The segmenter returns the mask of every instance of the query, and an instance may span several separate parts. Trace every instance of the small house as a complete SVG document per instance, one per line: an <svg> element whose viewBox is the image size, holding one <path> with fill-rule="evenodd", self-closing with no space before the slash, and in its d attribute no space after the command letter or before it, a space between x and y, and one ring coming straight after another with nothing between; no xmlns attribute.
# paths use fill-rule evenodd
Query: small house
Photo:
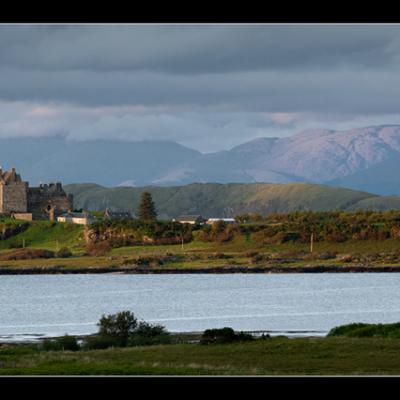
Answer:
<svg viewBox="0 0 400 400"><path fill-rule="evenodd" d="M181 223L196 224L203 224L208 220L199 215L182 215L173 220Z"/></svg>
<svg viewBox="0 0 400 400"><path fill-rule="evenodd" d="M105 211L104 215L104 219L115 220L121 220L132 219L132 213L131 215L130 211L111 211L107 208Z"/></svg>
<svg viewBox="0 0 400 400"><path fill-rule="evenodd" d="M222 221L228 224L234 223L236 222L234 218L209 218L206 223L210 225L214 224L215 222Z"/></svg>
<svg viewBox="0 0 400 400"><path fill-rule="evenodd" d="M61 215L57 217L57 221L60 222L64 222L83 225L88 225L95 221L94 220L95 218L91 215L87 213L69 212L67 213L61 214Z"/></svg>

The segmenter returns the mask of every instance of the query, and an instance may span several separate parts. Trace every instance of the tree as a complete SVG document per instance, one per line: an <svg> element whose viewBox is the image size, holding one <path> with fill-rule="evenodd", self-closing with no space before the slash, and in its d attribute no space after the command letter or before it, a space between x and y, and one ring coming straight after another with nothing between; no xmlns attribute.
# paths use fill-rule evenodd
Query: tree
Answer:
<svg viewBox="0 0 400 400"><path fill-rule="evenodd" d="M85 350L98 349L103 349L111 347L120 347L157 344L165 344L170 342L171 338L169 333L166 328L160 325L153 325L143 321L138 321L133 313L129 311L122 311L115 314L103 315L98 324L99 330L97 335L85 338L81 347Z"/></svg>
<svg viewBox="0 0 400 400"><path fill-rule="evenodd" d="M125 341L134 333L138 325L138 321L132 312L128 311L123 311L116 314L104 315L101 318L98 324L99 328L99 336L113 337Z"/></svg>
<svg viewBox="0 0 400 400"><path fill-rule="evenodd" d="M154 202L153 202L151 194L148 192L143 192L140 203L139 208L139 210L138 214L140 219L144 221L153 221L156 219L157 215L155 208Z"/></svg>

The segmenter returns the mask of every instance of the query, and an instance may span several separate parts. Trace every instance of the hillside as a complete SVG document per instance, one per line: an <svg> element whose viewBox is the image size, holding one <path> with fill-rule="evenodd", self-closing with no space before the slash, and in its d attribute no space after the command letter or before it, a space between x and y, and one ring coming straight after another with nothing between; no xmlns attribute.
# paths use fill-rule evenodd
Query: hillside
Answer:
<svg viewBox="0 0 400 400"><path fill-rule="evenodd" d="M142 191L149 191L152 195L160 217L164 218L177 216L181 214L201 214L207 217L231 217L242 213L251 212L266 214L273 212L285 212L297 210L332 210L377 209L381 210L400 209L400 198L379 196L374 194L347 189L315 184L304 183L270 184L253 183L249 184L236 183L232 184L204 184L197 183L184 186L162 187L149 186L145 187L125 187L107 188L94 184L81 184L69 185L65 187L66 191L73 194L75 207L93 210L101 210L107 207L116 210L125 210L130 209L136 212Z"/></svg>
<svg viewBox="0 0 400 400"><path fill-rule="evenodd" d="M352 188L352 189L365 191L387 195L400 194L400 176L392 171L397 171L400 164L400 153L399 155L374 165L365 170L359 171L353 174L341 177L327 183L337 186Z"/></svg>

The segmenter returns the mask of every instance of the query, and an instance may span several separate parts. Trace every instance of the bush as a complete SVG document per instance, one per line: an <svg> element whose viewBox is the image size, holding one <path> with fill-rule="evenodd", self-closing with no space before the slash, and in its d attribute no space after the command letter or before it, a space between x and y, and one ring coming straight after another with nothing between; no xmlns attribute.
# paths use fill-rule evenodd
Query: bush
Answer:
<svg viewBox="0 0 400 400"><path fill-rule="evenodd" d="M86 233L87 240L92 243L99 243L107 240L111 247L118 247L127 245L150 244L180 244L183 238L184 243L190 242L193 238L192 233L194 227L189 224L181 224L175 221L146 221L135 219L127 220L109 220L97 221L91 225L90 229Z"/></svg>
<svg viewBox="0 0 400 400"><path fill-rule="evenodd" d="M12 241L14 242L10 242L8 246L9 249L16 249L23 248L23 244L22 242Z"/></svg>
<svg viewBox="0 0 400 400"><path fill-rule="evenodd" d="M54 252L49 250L37 249L21 248L23 249L17 249L6 253L1 255L0 258L1 261L19 260L34 259L38 259L43 258L45 259L54 257Z"/></svg>
<svg viewBox="0 0 400 400"><path fill-rule="evenodd" d="M217 329L209 329L204 331L201 337L200 342L202 344L231 343L237 341L246 341L255 339L251 335L243 332L236 333L232 328L228 327Z"/></svg>
<svg viewBox="0 0 400 400"><path fill-rule="evenodd" d="M217 242L221 243L229 241L233 239L235 234L239 231L236 226L228 224L223 221L217 221L211 225L207 225L203 226L202 231L197 235L197 239L206 242Z"/></svg>
<svg viewBox="0 0 400 400"><path fill-rule="evenodd" d="M146 345L163 344L167 344L171 342L171 337L164 327L160 325L153 325L146 322L140 322L139 325L134 334L129 337L127 346L139 346Z"/></svg>
<svg viewBox="0 0 400 400"><path fill-rule="evenodd" d="M154 337L144 337L136 334L132 336L128 339L127 347L144 346L155 345L166 344L170 344L171 342L171 337L169 334L156 336Z"/></svg>
<svg viewBox="0 0 400 400"><path fill-rule="evenodd" d="M102 256L108 253L112 248L111 244L107 241L100 241L102 242L94 243L89 243L86 247L86 252L88 255L95 256Z"/></svg>
<svg viewBox="0 0 400 400"><path fill-rule="evenodd" d="M62 258L68 258L72 256L72 252L66 247L62 247L56 254L57 257Z"/></svg>
<svg viewBox="0 0 400 400"><path fill-rule="evenodd" d="M120 339L120 338L108 336L98 335L90 336L84 339L82 346L82 350L95 350L106 349L112 347L123 347L126 345L126 341Z"/></svg>
<svg viewBox="0 0 400 400"><path fill-rule="evenodd" d="M52 339L44 339L41 344L40 348L44 351L79 351L80 347L75 337L67 335L58 338Z"/></svg>
<svg viewBox="0 0 400 400"><path fill-rule="evenodd" d="M338 253L335 251L326 251L324 252L316 252L305 254L303 257L304 260L322 260L335 259Z"/></svg>
<svg viewBox="0 0 400 400"><path fill-rule="evenodd" d="M145 337L155 337L161 335L168 334L164 326L155 324L154 325L143 321L141 321L138 326L135 332L135 334Z"/></svg>
<svg viewBox="0 0 400 400"><path fill-rule="evenodd" d="M217 252L219 253L209 254L207 258L210 259L229 259L233 258L233 256L228 254Z"/></svg>
<svg viewBox="0 0 400 400"><path fill-rule="evenodd" d="M141 266L149 266L153 259L152 257L147 257L139 256L135 261L136 265Z"/></svg>
<svg viewBox="0 0 400 400"><path fill-rule="evenodd" d="M251 258L250 262L252 263L250 264L257 264L263 261L265 261L265 260L264 256L260 254L257 254L252 257Z"/></svg>
<svg viewBox="0 0 400 400"><path fill-rule="evenodd" d="M279 244L281 244L290 241L297 241L300 237L299 233L295 232L279 232L271 239L272 243Z"/></svg>
<svg viewBox="0 0 400 400"><path fill-rule="evenodd" d="M165 344L170 343L171 339L170 335L166 329L160 325L153 325L143 321L138 322L133 313L129 311L123 311L116 314L103 315L98 323L99 331L97 335L86 338L83 343L82 348L87 350L98 349L105 349L111 347L137 346L157 344Z"/></svg>
<svg viewBox="0 0 400 400"><path fill-rule="evenodd" d="M338 336L353 337L369 337L392 338L400 338L400 323L383 324L354 323L333 328L328 334L327 336L332 337Z"/></svg>

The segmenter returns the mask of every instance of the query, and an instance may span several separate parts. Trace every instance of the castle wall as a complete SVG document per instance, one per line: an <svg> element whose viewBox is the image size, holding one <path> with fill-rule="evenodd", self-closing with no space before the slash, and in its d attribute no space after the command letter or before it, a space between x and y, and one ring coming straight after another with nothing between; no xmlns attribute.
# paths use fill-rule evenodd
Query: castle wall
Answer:
<svg viewBox="0 0 400 400"><path fill-rule="evenodd" d="M28 182L23 182L20 175L16 173L15 167L8 171L3 172L0 166L0 214L17 214L20 218L47 219L56 220L57 216L65 212L72 211L73 207L73 199L72 195L67 195L63 189L61 183L41 184L39 187L29 188Z"/></svg>
<svg viewBox="0 0 400 400"><path fill-rule="evenodd" d="M0 213L14 213L12 212L26 213L28 209L27 198L28 186L26 182L11 182L8 184L0 184Z"/></svg>
<svg viewBox="0 0 400 400"><path fill-rule="evenodd" d="M54 208L54 218L63 213L73 210L73 200L72 196L67 196L65 192L62 188L61 184L57 183L58 184L41 185L41 186L28 189L28 209L33 215L33 219L49 219L52 213L52 208Z"/></svg>

